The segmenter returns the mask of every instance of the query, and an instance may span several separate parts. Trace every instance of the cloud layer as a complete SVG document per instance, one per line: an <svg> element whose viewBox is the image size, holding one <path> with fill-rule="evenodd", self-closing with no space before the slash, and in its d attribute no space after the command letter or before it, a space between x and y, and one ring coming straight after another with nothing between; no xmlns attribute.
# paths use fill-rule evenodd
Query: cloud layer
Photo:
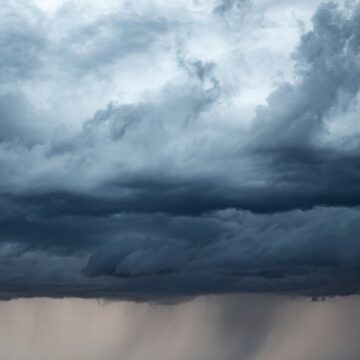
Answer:
<svg viewBox="0 0 360 360"><path fill-rule="evenodd" d="M211 293L240 292L269 292L317 295L357 293L359 289L360 249L357 239L360 233L360 144L359 109L360 71L360 8L358 2L286 4L282 1L180 1L176 5L161 1L133 4L108 1L101 5L92 1L52 2L50 8L39 2L11 0L1 10L0 42L4 52L0 64L0 170L0 296L4 298L37 296L124 297L143 299Z"/></svg>

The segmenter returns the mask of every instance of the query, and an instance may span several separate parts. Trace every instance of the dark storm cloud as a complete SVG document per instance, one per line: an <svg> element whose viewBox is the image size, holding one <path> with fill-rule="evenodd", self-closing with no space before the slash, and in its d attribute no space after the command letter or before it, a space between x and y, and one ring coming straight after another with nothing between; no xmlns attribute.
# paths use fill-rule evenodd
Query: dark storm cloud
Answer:
<svg viewBox="0 0 360 360"><path fill-rule="evenodd" d="M98 186L99 192L111 192L111 198L71 193L60 197L65 207L69 205L75 212L82 211L82 202L92 213L96 207L99 212L128 211L154 212L159 211L187 214L195 214L230 207L247 209L258 212L282 211L298 208L310 208L317 205L354 206L360 203L359 174L359 147L357 143L351 148L346 148L336 143L326 142L321 138L327 133L326 120L332 110L343 106L344 112L356 99L360 84L359 51L359 13L357 9L350 18L344 16L332 3L320 7L314 18L314 30L304 35L294 56L297 62L298 78L295 84L283 84L269 97L267 106L259 108L249 134L219 133L217 141L229 142L237 146L229 151L220 148L203 134L197 135L200 126L198 118L220 98L221 86L213 74L214 65L192 62L183 65L189 75L198 80L191 80L192 86L169 86L155 98L145 103L117 106L111 103L107 109L98 111L94 117L84 124L82 133L74 138L56 139L48 145L47 156L55 157L60 154L84 158L92 156L95 163L101 160L91 153L101 152L107 146L113 147L113 151L128 151L123 171L105 170L110 173ZM193 137L193 142L188 144L187 157L196 159L195 169L176 152L167 154L165 149L180 137ZM257 178L231 183L227 177L242 176L235 169L241 168L243 159L247 161L251 172L264 179L263 184L257 184ZM142 160L143 164L132 169L132 157L152 156L152 160ZM230 162L230 166L213 164L213 160ZM137 141L142 142L142 148L134 147ZM172 162L172 171L168 171L168 161Z"/></svg>
<svg viewBox="0 0 360 360"><path fill-rule="evenodd" d="M320 7L313 19L314 31L304 34L299 46L294 55L299 76L298 85L283 84L268 98L268 107L258 108L257 123L262 142L260 147L267 151L276 151L283 157L280 161L285 161L287 156L290 164L297 159L307 164L321 162L325 152L333 150L329 157L331 162L332 156L342 156L341 154L333 154L336 150L340 151L343 149L332 149L331 146L323 147L319 143L319 135L326 130L324 121L326 117L332 109L338 106L347 107L358 93L360 85L359 48L360 43L359 30L359 19L360 13L357 7L351 18L346 18L337 8L336 4L330 3ZM352 154L356 156L356 151Z"/></svg>
<svg viewBox="0 0 360 360"><path fill-rule="evenodd" d="M140 100L127 103L112 102L97 111L75 131L59 126L39 126L46 117L26 96L25 85L9 89L3 85L0 100L0 166L2 171L0 209L0 294L2 298L39 296L128 297L144 300L151 298L232 292L272 292L292 294L325 295L355 293L359 292L360 250L357 241L360 231L360 164L358 135L345 128L343 135L335 136L331 129L333 119L357 116L360 81L360 9L356 6L346 13L332 2L320 6L313 19L313 30L304 34L293 56L296 69L296 79L291 83L283 82L268 97L267 104L258 108L250 126L229 127L217 125L225 115L217 110L228 96L215 62L195 59L178 50L180 25L161 17L149 21L144 15L106 16L79 27L55 42L48 38L45 48L31 30L25 34L30 38L10 44L5 40L8 55L0 66L0 70L14 66L13 77L19 81L37 67L44 48L46 59L56 59L54 69L69 63L68 77L80 81L95 74L99 81L99 68L107 70L129 54L143 55L158 49L174 46L178 75L159 90L147 92ZM212 13L219 22L226 12L237 11L242 2L218 2ZM17 46L30 57L28 62L12 61ZM61 17L70 10L65 7L59 13ZM165 47L158 39L168 39Z"/></svg>
<svg viewBox="0 0 360 360"><path fill-rule="evenodd" d="M177 217L162 215L120 214L105 218L74 217L30 219L25 223L11 224L10 228L23 228L18 234L9 232L3 237L16 239L17 244L2 243L2 297L21 296L37 296L132 297L143 301L149 298L232 292L274 292L283 294L330 295L354 293L358 292L358 279L360 268L360 249L353 237L360 232L358 209L335 208L319 208L309 211L297 211L267 215L260 215L232 210L228 210L201 217Z"/></svg>

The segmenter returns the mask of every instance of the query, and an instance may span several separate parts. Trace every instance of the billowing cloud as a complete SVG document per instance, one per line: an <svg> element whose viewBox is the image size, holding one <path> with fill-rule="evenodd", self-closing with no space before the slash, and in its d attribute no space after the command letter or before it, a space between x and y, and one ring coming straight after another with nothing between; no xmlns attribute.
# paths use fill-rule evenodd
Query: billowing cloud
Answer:
<svg viewBox="0 0 360 360"><path fill-rule="evenodd" d="M60 3L50 9L13 0L3 7L0 39L6 54L0 62L0 121L1 125L0 144L1 193L0 202L0 296L4 298L37 296L126 297L141 299L190 296L203 293L260 292L318 295L357 293L360 261L357 239L359 234L360 178L359 168L360 8L358 3L315 3L293 6L282 2L212 1L183 1L174 6L161 1L155 5L106 2L101 6L89 1L87 8L82 1ZM278 41L285 28L289 34Z"/></svg>

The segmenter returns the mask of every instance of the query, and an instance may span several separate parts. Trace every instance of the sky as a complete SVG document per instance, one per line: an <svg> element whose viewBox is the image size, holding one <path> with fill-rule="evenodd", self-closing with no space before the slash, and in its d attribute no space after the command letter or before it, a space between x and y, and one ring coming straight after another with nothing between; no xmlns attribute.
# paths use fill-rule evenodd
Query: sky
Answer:
<svg viewBox="0 0 360 360"><path fill-rule="evenodd" d="M0 298L66 297L172 301L197 295L236 293L275 293L316 297L359 293L360 268L359 215L360 194L359 119L360 102L360 6L358 1L210 0L82 1L2 0L0 10L0 172Z"/></svg>
<svg viewBox="0 0 360 360"><path fill-rule="evenodd" d="M334 298L321 302L313 302L305 298L282 299L278 296L262 295L222 295L214 297L199 297L191 301L169 306L157 304L125 302L103 302L92 300L75 299L55 300L44 299L16 300L0 303L0 314L1 324L7 321L7 327L0 326L0 358L8 360L117 360L121 359L130 360L220 360L350 360L359 359L360 347L358 336L360 330L359 313L359 297L355 296Z"/></svg>
<svg viewBox="0 0 360 360"><path fill-rule="evenodd" d="M353 360L360 357L358 316L360 285L360 4L359 0L176 0L0 0L0 358L6 360L193 360Z"/></svg>
<svg viewBox="0 0 360 360"><path fill-rule="evenodd" d="M341 2L262 0L204 0L84 1L2 0L0 10L0 172L0 298L67 297L117 299L143 301L172 301L197 295L239 293L275 293L316 297L359 293L360 257L360 180L360 124L360 5L358 1Z"/></svg>

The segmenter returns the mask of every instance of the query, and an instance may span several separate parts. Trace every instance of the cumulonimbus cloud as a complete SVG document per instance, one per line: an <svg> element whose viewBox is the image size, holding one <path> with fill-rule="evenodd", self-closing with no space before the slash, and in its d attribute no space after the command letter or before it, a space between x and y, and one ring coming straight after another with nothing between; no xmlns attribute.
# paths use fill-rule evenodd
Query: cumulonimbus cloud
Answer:
<svg viewBox="0 0 360 360"><path fill-rule="evenodd" d="M0 90L0 162L1 176L0 221L1 260L0 296L5 298L26 296L135 297L141 299L209 293L242 292L272 292L319 295L357 293L360 258L358 247L360 191L359 155L360 11L358 4L321 3L312 20L312 27L302 35L292 54L293 78L279 79L267 98L251 109L237 104L250 90L236 81L241 66L247 63L233 48L245 31L267 28L266 9L246 2L201 2L196 5L185 2L175 9L165 5L150 13L146 6L134 8L129 5L100 12L88 9L89 17L81 18L82 2L67 3L50 16L34 6L12 0L2 12L1 42L7 51L0 63L0 75L3 80ZM198 49L209 41L205 31L209 30L215 43L206 56ZM229 17L240 15L243 19L243 28ZM146 83L137 73L152 81Z"/></svg>

